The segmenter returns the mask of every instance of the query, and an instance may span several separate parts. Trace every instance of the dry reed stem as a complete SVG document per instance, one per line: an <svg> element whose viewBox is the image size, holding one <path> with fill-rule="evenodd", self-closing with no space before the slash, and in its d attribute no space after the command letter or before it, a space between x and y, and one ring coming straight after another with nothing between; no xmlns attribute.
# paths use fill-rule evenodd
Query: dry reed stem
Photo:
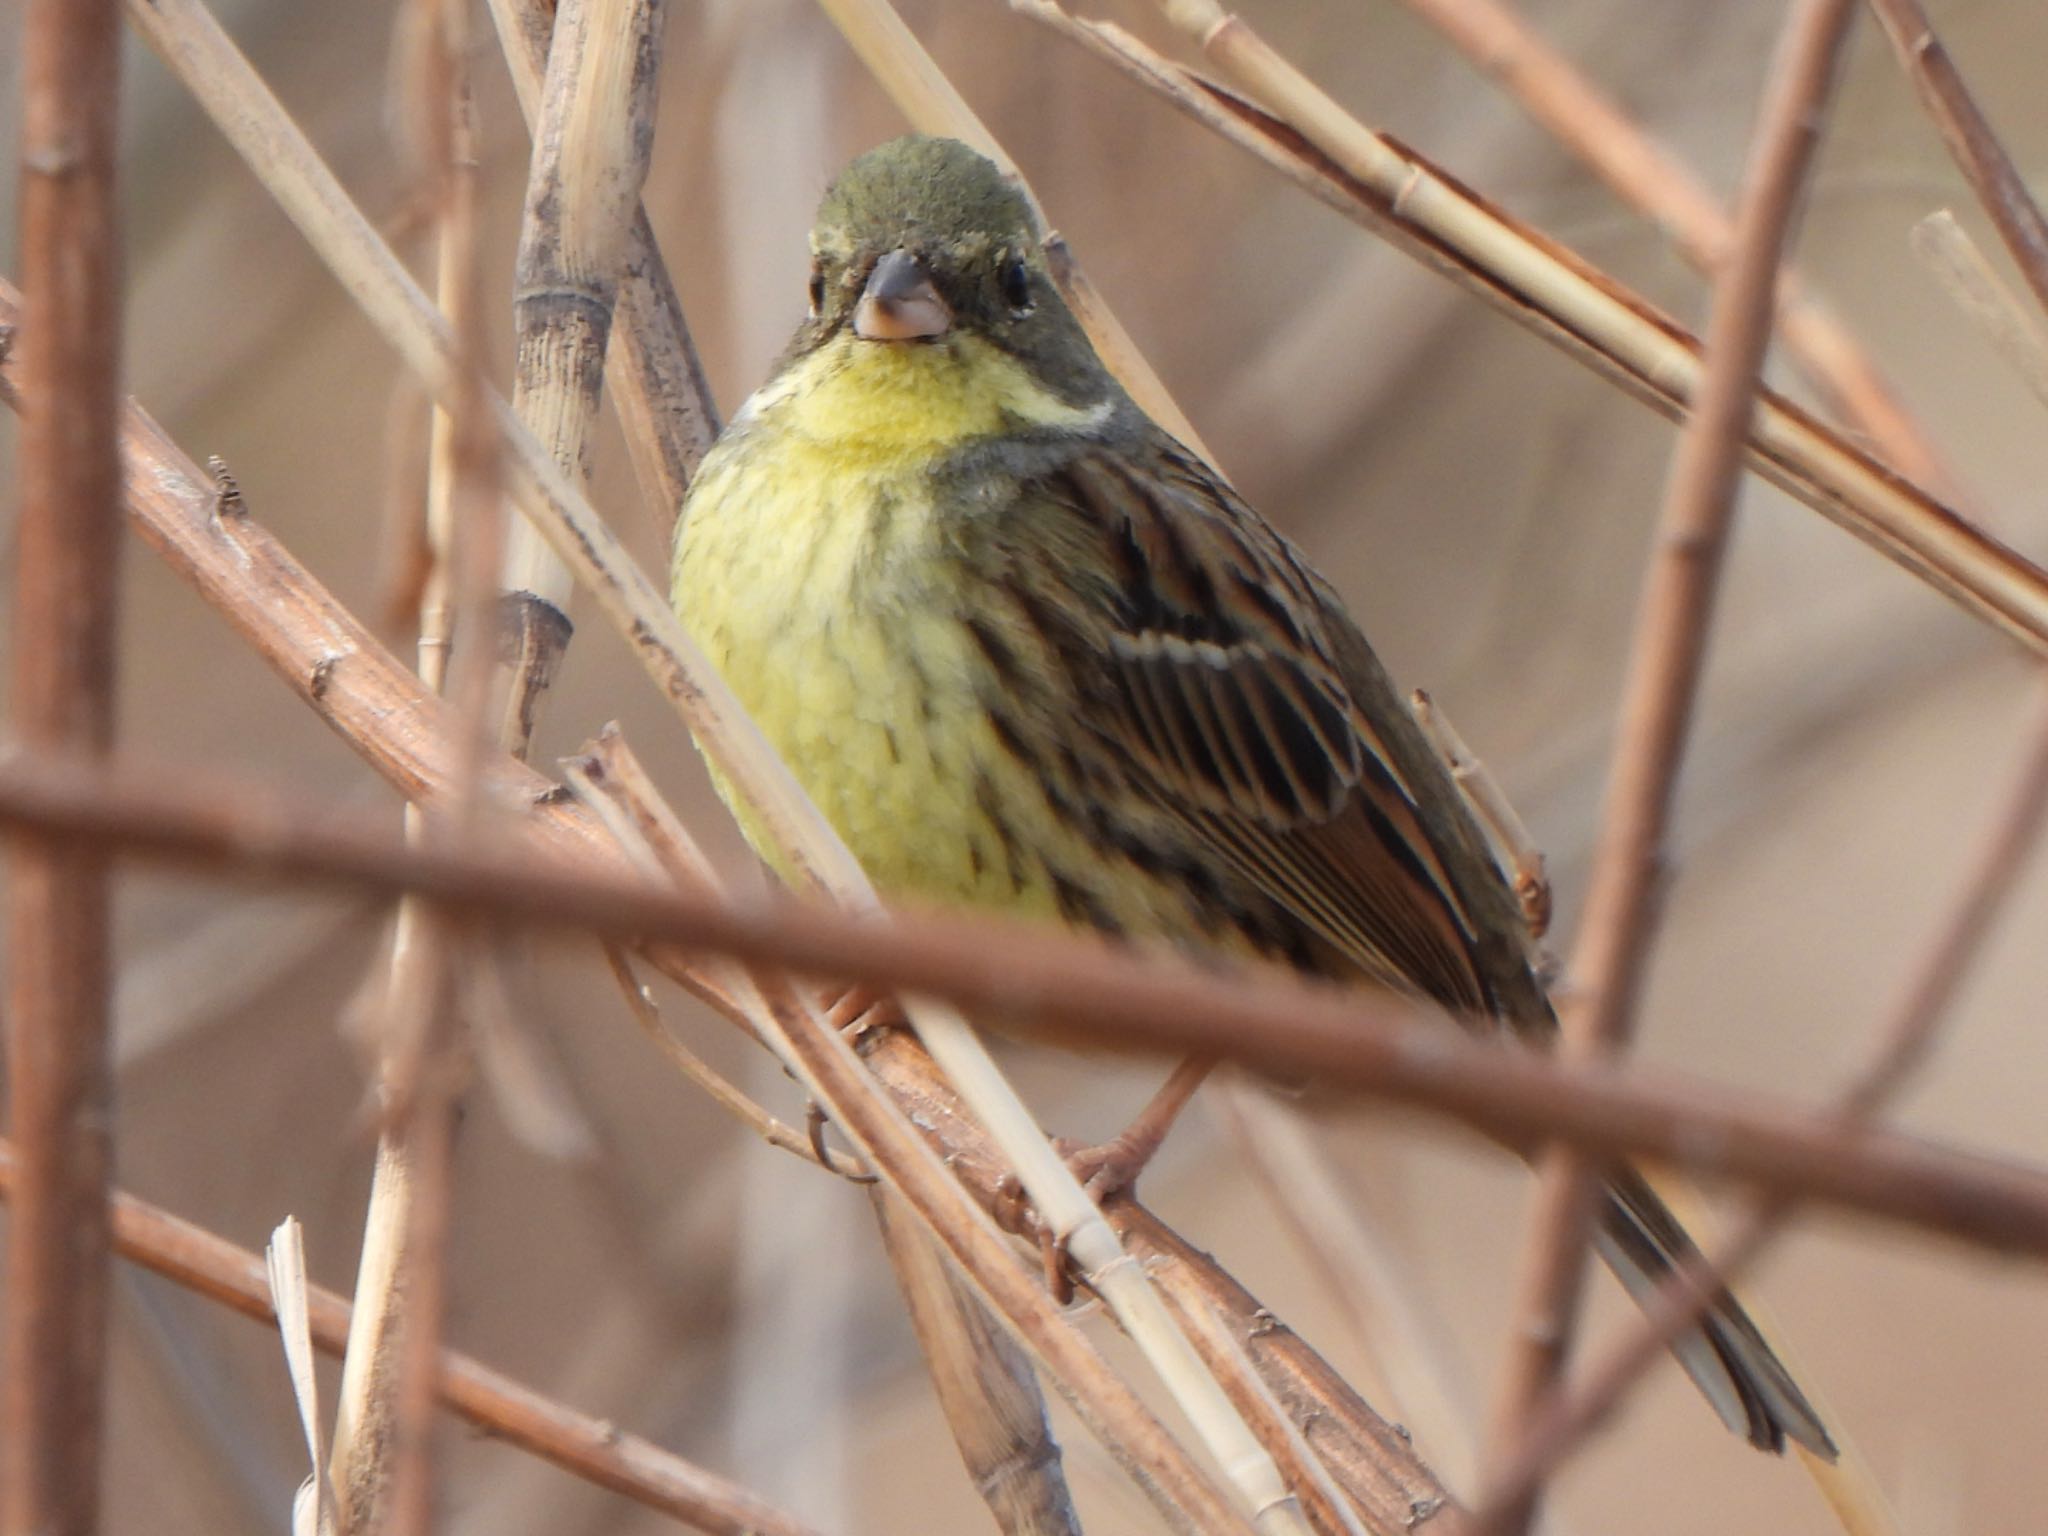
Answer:
<svg viewBox="0 0 2048 1536"><path fill-rule="evenodd" d="M1029 201L1038 216L1051 273L1106 366L1136 402L1155 421L1213 465L1216 459L1060 236L1045 218L1041 204L1010 156L927 53L888 0L819 0L819 5L838 28L878 84L918 132L956 138L993 160Z"/></svg>
<svg viewBox="0 0 2048 1536"><path fill-rule="evenodd" d="M613 333L606 355L607 394L622 426L640 492L666 549L675 515L696 467L717 436L720 417L644 209L635 203L626 237L616 294ZM514 88L529 128L538 120L554 12L547 0L490 0L490 9Z"/></svg>
<svg viewBox="0 0 2048 1536"><path fill-rule="evenodd" d="M1174 1527L1238 1529L1238 1522L1169 1435L1116 1377L999 1239L991 1244L992 1224L950 1177L932 1180L933 1150L922 1144L898 1105L859 1066L847 1041L827 1023L784 972L769 963L738 966L736 997L745 1011L749 1028L852 1136L871 1168L884 1178L985 1299L1041 1361L1114 1458L1138 1483ZM673 888L716 899L719 894L709 864L616 732L607 732L570 770L589 799L608 801L618 815L605 824L633 864Z"/></svg>
<svg viewBox="0 0 2048 1536"><path fill-rule="evenodd" d="M1577 999L1563 1017L1560 1050L1566 1060L1591 1061L1620 1052L1629 1037L1642 979L1647 972L1665 866L1665 846L1703 668L1742 468L1741 453L1770 336L1780 257L1818 144L1836 66L1853 12L1852 0L1804 0L1787 19L1774 54L1738 199L1731 256L1715 283L1699 398L1675 450L1652 563L1643 584L1608 786L1572 967ZM1555 1148L1545 1152L1516 1287L1516 1327L1500 1373L1490 1460L1496 1468L1513 1458L1552 1395L1572 1343L1598 1188L1597 1167L1573 1149ZM1526 1531L1537 1502L1533 1488L1526 1497L1496 1506L1501 1533Z"/></svg>
<svg viewBox="0 0 2048 1536"><path fill-rule="evenodd" d="M418 1189L414 1167L395 1125L384 1124L378 1134L359 1256L330 1466L344 1515L342 1530L375 1529L395 1444L393 1398L403 1317L401 1284ZM419 590L416 663L422 683L439 693L445 686L454 624L449 568L458 454L454 418L446 408L432 407L422 534L426 564ZM380 1079L398 1070L391 1024L401 1017L420 1017L419 999L444 988L436 918L428 904L409 897L398 902L394 917L380 1015L386 1026L380 1045ZM444 180L473 175L475 138L472 104L466 100L448 104L413 100L414 116L444 110L454 115L442 130L450 137L440 174ZM435 209L437 300L444 314L453 312L468 278L469 255L447 229L446 198ZM432 19L416 7L407 15L414 69L420 69ZM418 845L428 833L423 808L408 802L402 817L407 844ZM432 81L414 84L413 98L434 95Z"/></svg>
<svg viewBox="0 0 2048 1536"><path fill-rule="evenodd" d="M1702 365L1698 341L1643 300L1556 243L1519 223L1406 146L1365 129L1233 18L1206 38L1237 70L1258 72L1265 88L1289 89L1307 115L1298 128L1158 54L1113 25L1076 20L1052 0L1008 0L1012 7L1071 39L1328 205L1455 282L1667 416L1683 417L1697 394ZM1781 397L1766 388L1748 438L1749 463L1757 472L1969 610L2037 652L2048 652L2048 574Z"/></svg>
<svg viewBox="0 0 2048 1536"><path fill-rule="evenodd" d="M810 1527L751 1492L605 1420L574 1411L457 1351L440 1352L436 1387L441 1402L471 1426L590 1482L714 1536L817 1536ZM117 1191L112 1196L113 1243L119 1256L263 1324L276 1326L262 1257L132 1195ZM332 1356L340 1354L348 1333L349 1302L316 1284L308 1287L308 1323L315 1346ZM0 1201L18 1202L22 1176L18 1149L0 1137Z"/></svg>
<svg viewBox="0 0 2048 1536"><path fill-rule="evenodd" d="M2048 324L2038 312L2024 307L1950 212L1943 209L1920 220L1910 234L1910 246L1918 257L1931 269L1946 291L2041 402L2048 405Z"/></svg>
<svg viewBox="0 0 2048 1536"><path fill-rule="evenodd" d="M1625 202L1653 222L1688 263L1711 279L1733 249L1733 222L1710 190L1683 162L1669 152L1505 0L1400 0L1409 10L1444 34L1483 75L1494 82ZM1788 266L1780 275L1776 318L1788 354L1832 411L1858 428L1907 479L1947 495L1954 480L1918 421L1906 410L1872 358L1835 313L1810 292L1800 274Z"/></svg>
<svg viewBox="0 0 2048 1536"><path fill-rule="evenodd" d="M2048 822L2048 681L2043 682L2029 741L2013 784L1981 835L1966 874L1933 938L1913 967L1869 1060L1843 1094L1835 1112L1845 1126L1872 1120L1930 1056L1941 1027L1964 981L1981 955ZM1788 1224L1797 1204L1780 1196L1756 1203L1711 1259L1670 1277L1647 1306L1642 1320L1589 1368L1582 1383L1549 1407L1499 1484L1495 1499L1504 1506L1560 1466L1604 1423L1676 1335L1697 1323L1717 1291L1733 1281Z"/></svg>
<svg viewBox="0 0 2048 1536"><path fill-rule="evenodd" d="M410 963L393 968L378 1085L384 1108L377 1172L405 1171L389 1190L374 1185L367 1225L392 1227L397 1241L389 1287L365 1299L385 1315L364 1375L364 1423L389 1432L337 1443L337 1486L347 1531L424 1536L432 1523L435 1380L446 1307L448 1238L453 1207L455 1121L470 1057L456 1017L459 970L475 961L474 938L449 910L420 905ZM456 734L454 793L424 817L418 842L462 851L479 833L478 771L487 751L485 729L496 671L496 648L479 641L493 630L497 573L505 548L497 442L490 426L483 363L487 351L479 279L475 134L468 70L469 16L463 0L416 0L412 12L417 65L410 103L422 128L422 152L442 247L443 306L453 342L452 375L429 512L442 518L447 595L457 638L446 676Z"/></svg>
<svg viewBox="0 0 2048 1536"><path fill-rule="evenodd" d="M1003 1536L1081 1536L1081 1527L1061 1465L1061 1452L1050 1426L1029 1355L1004 1333L941 1249L895 1195L877 1188L870 1196L883 1241L942 1408L976 1492L983 1498Z"/></svg>
<svg viewBox="0 0 2048 1536"><path fill-rule="evenodd" d="M1917 0L1869 0L1923 107L1936 125L1950 153L1993 222L2037 302L2048 312L2048 223L2014 163L1976 101Z"/></svg>
<svg viewBox="0 0 2048 1536"><path fill-rule="evenodd" d="M1671 1073L1578 1068L1533 1051L1501 1048L1451 1034L1399 998L1352 996L1266 972L1226 977L995 919L930 913L914 920L860 918L785 899L729 904L618 878L597 828L581 813L543 804L485 853L406 849L362 817L336 814L270 786L236 785L245 802L232 809L133 772L110 774L73 760L22 757L0 765L0 827L34 829L119 848L148 863L356 890L412 891L511 926L624 936L887 989L943 997L1003 1021L1004 1028L1104 1049L1212 1055L1439 1113L1516 1147L1554 1138L1596 1153L1672 1164L1704 1178L1786 1193L2005 1252L2048 1252L2048 1175L2034 1167L1891 1131L1840 1128L1831 1117Z"/></svg>
<svg viewBox="0 0 2048 1536"><path fill-rule="evenodd" d="M114 743L121 471L118 450L121 308L115 172L120 30L112 0L33 0L22 29L21 256L30 322L18 332L20 374L31 396L22 412L9 726L22 746L101 756ZM6 1021L10 1124L21 1149L20 1197L6 1241L4 1343L7 1370L0 1386L0 1531L9 1536L85 1536L97 1527L108 1301L112 1087L108 1048L110 888L103 852L30 836L8 848Z"/></svg>
<svg viewBox="0 0 2048 1536"><path fill-rule="evenodd" d="M512 411L550 450L558 467L586 490L591 480L591 433L597 419L619 278L652 144L664 3L660 0L565 0L557 9L534 137L514 278L514 323L517 345ZM532 738L535 711L569 638L570 573L531 526L522 522L508 538L500 646L510 661L509 691L497 737L501 745L523 757Z"/></svg>

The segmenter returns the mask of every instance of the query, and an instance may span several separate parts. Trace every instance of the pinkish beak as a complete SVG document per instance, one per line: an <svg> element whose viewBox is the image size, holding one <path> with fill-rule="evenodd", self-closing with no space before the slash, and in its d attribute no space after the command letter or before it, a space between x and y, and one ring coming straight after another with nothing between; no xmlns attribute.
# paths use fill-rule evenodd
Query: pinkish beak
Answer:
<svg viewBox="0 0 2048 1536"><path fill-rule="evenodd" d="M872 341L900 341L943 337L952 329L952 311L941 298L923 262L909 251L900 249L883 256L873 268L853 315L853 330L859 338Z"/></svg>

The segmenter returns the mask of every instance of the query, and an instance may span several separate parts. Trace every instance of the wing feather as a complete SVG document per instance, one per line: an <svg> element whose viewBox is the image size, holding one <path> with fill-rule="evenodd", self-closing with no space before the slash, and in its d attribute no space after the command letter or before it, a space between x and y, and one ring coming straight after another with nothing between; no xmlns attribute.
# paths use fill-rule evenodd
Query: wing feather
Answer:
<svg viewBox="0 0 2048 1536"><path fill-rule="evenodd" d="M1050 638L1082 697L1096 701L1090 722L1109 780L1123 783L1155 813L1162 811L1238 883L1279 907L1310 933L1331 970L1354 972L1476 1012L1490 1005L1473 952L1474 930L1406 781L1345 680L1346 647L1364 642L1293 551L1202 466L1162 437L1150 442L1154 465L1134 464L1129 448L1083 450L1040 479L1031 491L1092 526L1062 546L1101 551L1101 570L1049 571L1043 579L1073 581L1072 602L1037 604L1041 611L1081 615Z"/></svg>

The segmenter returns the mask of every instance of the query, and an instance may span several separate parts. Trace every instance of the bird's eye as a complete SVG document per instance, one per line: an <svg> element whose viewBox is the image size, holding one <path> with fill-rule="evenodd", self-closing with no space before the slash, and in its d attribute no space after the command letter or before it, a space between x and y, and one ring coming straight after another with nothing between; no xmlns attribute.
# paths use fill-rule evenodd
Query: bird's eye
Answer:
<svg viewBox="0 0 2048 1536"><path fill-rule="evenodd" d="M1034 307L1034 300L1029 271L1022 258L1011 258L1004 266L1000 274L1002 296L1013 312L1022 315Z"/></svg>
<svg viewBox="0 0 2048 1536"><path fill-rule="evenodd" d="M826 281L822 264L814 262L811 269L808 283L809 311L812 318L816 318L821 312L825 296Z"/></svg>

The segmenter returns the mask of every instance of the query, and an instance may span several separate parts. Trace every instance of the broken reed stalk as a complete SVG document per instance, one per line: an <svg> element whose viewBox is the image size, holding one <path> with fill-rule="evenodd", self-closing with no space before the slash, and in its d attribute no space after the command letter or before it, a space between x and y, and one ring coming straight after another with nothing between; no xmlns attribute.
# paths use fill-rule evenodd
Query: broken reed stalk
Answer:
<svg viewBox="0 0 2048 1536"><path fill-rule="evenodd" d="M1624 1048L1650 958L1678 775L1687 747L1742 470L1741 453L1769 340L1780 258L1817 146L1854 0L1803 0L1787 19L1773 58L1738 199L1732 255L1715 282L1700 392L1675 450L1650 568L1644 578L1605 801L1571 970L1580 991L1562 1019L1560 1052L1568 1061L1595 1062ZM1599 1186L1599 1168L1577 1150L1553 1147L1544 1154L1516 1286L1516 1325L1500 1371L1489 1463L1497 1469L1513 1458L1554 1393L1573 1337ZM1537 1507L1534 1489L1514 1503L1497 1505L1498 1532L1510 1536L1527 1529Z"/></svg>
<svg viewBox="0 0 2048 1536"><path fill-rule="evenodd" d="M642 498L666 549L674 519L694 470L717 436L720 417L647 217L636 197L632 205L616 285L611 340L605 354L605 391L621 423ZM530 129L539 121L555 8L547 0L489 0L490 10L515 93Z"/></svg>
<svg viewBox="0 0 2048 1536"><path fill-rule="evenodd" d="M581 492L501 402L494 402L508 491L610 617L655 684L688 723L703 753L743 797L759 831L780 851L791 870L856 913L877 910L876 894L843 842L816 810L654 588ZM1297 1530L1301 1523L1272 1463L1135 1266L1129 1263L1096 1205L1044 1135L968 1022L947 1004L911 997L904 1004L926 1045L1005 1149L1032 1202L1060 1238L1083 1280L1098 1292L1238 1487L1242 1503L1267 1531ZM404 361L445 401L459 388L445 336L433 308L199 0L129 0L131 16Z"/></svg>
<svg viewBox="0 0 2048 1536"><path fill-rule="evenodd" d="M1668 417L1682 417L1697 397L1702 368L1699 342L1645 301L1550 239L1509 217L1410 148L1365 128L1231 16L1205 34L1207 48L1243 77L1260 79L1260 94L1285 93L1291 123L1160 55L1114 25L1076 19L1052 0L1007 0L1013 8L1072 40L1326 204L1447 277ZM1755 471L2036 653L2048 654L2048 574L1781 397L1765 388L1747 438L1748 461Z"/></svg>
<svg viewBox="0 0 2048 1536"><path fill-rule="evenodd" d="M1246 1168L1264 1185L1268 1202L1303 1251L1327 1295L1348 1320L1375 1369L1361 1388L1386 1416L1404 1424L1430 1466L1454 1492L1469 1493L1476 1479L1477 1461L1471 1405L1456 1378L1442 1320L1425 1299L1415 1276L1373 1229L1304 1115L1256 1083L1234 1076L1220 1085L1211 1107L1231 1134Z"/></svg>
<svg viewBox="0 0 2048 1536"><path fill-rule="evenodd" d="M1690 265L1711 279L1732 252L1734 224L1711 190L1505 0L1397 0L1444 35L1482 75L1496 84L1623 201L1651 221ZM1789 265L1780 274L1776 319L1788 355L1832 412L1856 427L1909 480L1946 495L1954 482L1937 450L1857 338Z"/></svg>
<svg viewBox="0 0 2048 1536"><path fill-rule="evenodd" d="M10 727L19 745L99 758L113 748L120 536L121 299L115 168L120 32L113 0L32 0L22 20L21 255L29 323L14 334L24 389L14 594ZM86 1536L98 1523L110 1255L108 1196L112 1155L112 1076L108 1059L110 892L104 851L30 835L8 848L6 1026L10 1126L21 1147L20 1191L6 1245L3 1350L8 1366L0 1391L0 1531L7 1536Z"/></svg>
<svg viewBox="0 0 2048 1536"><path fill-rule="evenodd" d="M2031 731L2015 780L1981 835L1965 876L1925 952L1914 963L1869 1061L1842 1096L1836 1112L1844 1126L1872 1121L1928 1058L1961 986L1982 954L2048 822L2048 679L2042 680ZM1603 1424L1677 1334L1696 1324L1717 1292L1734 1280L1788 1224L1797 1203L1782 1196L1756 1202L1733 1234L1722 1241L1713 1259L1670 1277L1645 1309L1644 1319L1591 1365L1580 1384L1548 1407L1491 1493L1494 1503L1506 1508L1557 1470ZM1485 1510L1474 1521L1483 1531L1491 1512Z"/></svg>
<svg viewBox="0 0 2048 1536"><path fill-rule="evenodd" d="M2048 312L2048 223L2022 177L1937 35L1918 0L1869 0L1927 115L1934 121L1950 153L1993 222L2037 302Z"/></svg>
<svg viewBox="0 0 2048 1536"><path fill-rule="evenodd" d="M472 1427L575 1476L714 1536L815 1536L813 1529L750 1491L603 1419L577 1412L457 1351L444 1349L438 1358L437 1391L440 1401ZM261 1256L126 1192L115 1191L111 1207L113 1247L122 1258L268 1326L276 1323ZM341 1354L349 1329L350 1303L320 1286L308 1286L308 1321L315 1346L332 1356ZM22 1180L19 1150L0 1137L0 1203L17 1204Z"/></svg>
<svg viewBox="0 0 2048 1536"><path fill-rule="evenodd" d="M945 1255L894 1195L878 1186L870 1195L885 1249L902 1294L941 1407L971 1479L1004 1536L1081 1536L1082 1530L1061 1465L1061 1449L1050 1428L1030 1356L1003 1332Z"/></svg>
<svg viewBox="0 0 2048 1536"><path fill-rule="evenodd" d="M535 130L514 279L514 323L517 345L512 411L552 453L558 468L587 490L591 480L592 434L599 410L619 277L652 146L664 0L563 0L557 9ZM531 526L522 522L508 537L500 644L511 672L498 741L523 758L533 735L534 711L569 640L570 573Z"/></svg>

